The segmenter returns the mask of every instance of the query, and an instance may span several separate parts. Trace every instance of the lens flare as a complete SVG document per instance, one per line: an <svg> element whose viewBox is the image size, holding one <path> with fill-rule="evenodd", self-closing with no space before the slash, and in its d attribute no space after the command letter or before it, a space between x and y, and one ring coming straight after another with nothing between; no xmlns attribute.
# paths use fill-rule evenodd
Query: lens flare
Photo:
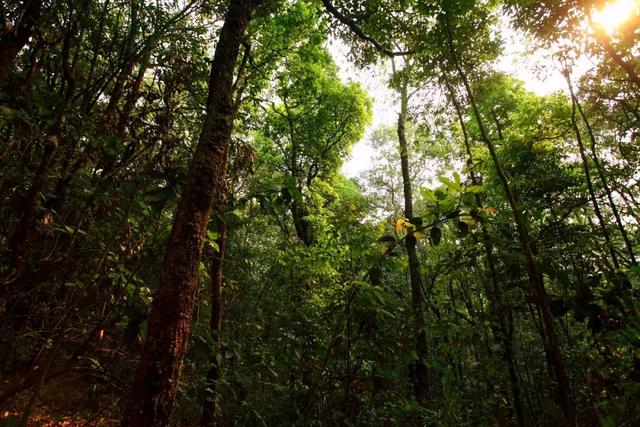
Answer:
<svg viewBox="0 0 640 427"><path fill-rule="evenodd" d="M608 34L614 33L621 24L628 19L636 10L638 6L638 2L635 0L617 0L619 1L607 2L603 8L594 10L592 17L594 24Z"/></svg>

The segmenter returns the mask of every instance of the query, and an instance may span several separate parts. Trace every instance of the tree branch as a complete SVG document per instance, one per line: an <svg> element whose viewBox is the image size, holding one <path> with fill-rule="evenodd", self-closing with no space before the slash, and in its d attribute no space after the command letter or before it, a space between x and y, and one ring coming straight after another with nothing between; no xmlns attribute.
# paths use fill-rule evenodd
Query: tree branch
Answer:
<svg viewBox="0 0 640 427"><path fill-rule="evenodd" d="M345 25L360 39L371 44L381 53L389 57L411 55L414 51L400 51L398 52L392 51L384 47L372 37L365 34L359 26L355 22L344 15L328 0L322 0L322 2L328 12L341 23Z"/></svg>

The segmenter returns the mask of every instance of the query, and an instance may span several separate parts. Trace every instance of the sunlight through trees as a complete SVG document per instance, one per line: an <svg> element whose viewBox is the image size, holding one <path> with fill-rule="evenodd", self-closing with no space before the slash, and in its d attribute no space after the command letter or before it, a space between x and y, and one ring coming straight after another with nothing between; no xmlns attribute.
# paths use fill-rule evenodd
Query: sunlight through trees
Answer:
<svg viewBox="0 0 640 427"><path fill-rule="evenodd" d="M155 2L139 0L23 0L3 4L0 42L0 426L282 426L640 426L640 55L640 12L637 1L421 0L250 0ZM351 154L360 168L342 173Z"/></svg>

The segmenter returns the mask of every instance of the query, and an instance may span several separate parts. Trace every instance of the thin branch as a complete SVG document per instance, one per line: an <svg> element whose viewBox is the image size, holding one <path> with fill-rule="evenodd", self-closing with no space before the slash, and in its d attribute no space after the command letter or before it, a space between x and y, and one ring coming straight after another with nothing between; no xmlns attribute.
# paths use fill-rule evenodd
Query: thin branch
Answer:
<svg viewBox="0 0 640 427"><path fill-rule="evenodd" d="M322 2L328 12L341 23L345 25L360 39L371 44L381 53L388 57L401 56L405 56L414 53L413 51L399 51L401 52L392 51L384 47L372 37L365 34L359 26L355 22L344 15L328 0L322 0Z"/></svg>

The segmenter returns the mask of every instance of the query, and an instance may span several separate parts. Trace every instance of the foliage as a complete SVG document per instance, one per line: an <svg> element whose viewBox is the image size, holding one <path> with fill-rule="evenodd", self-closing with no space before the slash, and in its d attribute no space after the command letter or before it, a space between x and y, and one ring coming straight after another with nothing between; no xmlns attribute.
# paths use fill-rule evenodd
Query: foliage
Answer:
<svg viewBox="0 0 640 427"><path fill-rule="evenodd" d="M588 19L607 2L545 1L327 1L266 2L258 9L242 42L233 83L233 131L226 175L226 200L217 200L205 237L204 259L198 264L197 305L171 422L175 425L198 425L205 394L216 395L216 419L223 425L638 425L640 391L639 232L640 100L638 11L613 32L604 33ZM34 419L80 416L86 425L116 424L126 410L179 201L207 113L210 68L227 2L153 2L117 0L55 2L31 0L3 7L0 40L0 346L2 425L28 425ZM567 90L543 96L526 90L523 82L496 70L506 21L541 45L567 78ZM342 77L329 42L336 35L348 44L351 62L371 68L394 58L387 85L409 104L397 122L368 131L374 108L364 86ZM355 144L365 138L376 154L368 170L352 180L339 171ZM421 402L414 390L421 332L427 338L428 398ZM562 362L575 419L558 397L558 360ZM581 56L586 54L595 66L579 76L575 70ZM407 182L413 186L412 213L405 216ZM417 294L410 277L416 264L422 285ZM222 296L215 294L215 276L222 271ZM215 314L223 318L220 330L211 326ZM560 350L559 359L552 358L551 343Z"/></svg>

